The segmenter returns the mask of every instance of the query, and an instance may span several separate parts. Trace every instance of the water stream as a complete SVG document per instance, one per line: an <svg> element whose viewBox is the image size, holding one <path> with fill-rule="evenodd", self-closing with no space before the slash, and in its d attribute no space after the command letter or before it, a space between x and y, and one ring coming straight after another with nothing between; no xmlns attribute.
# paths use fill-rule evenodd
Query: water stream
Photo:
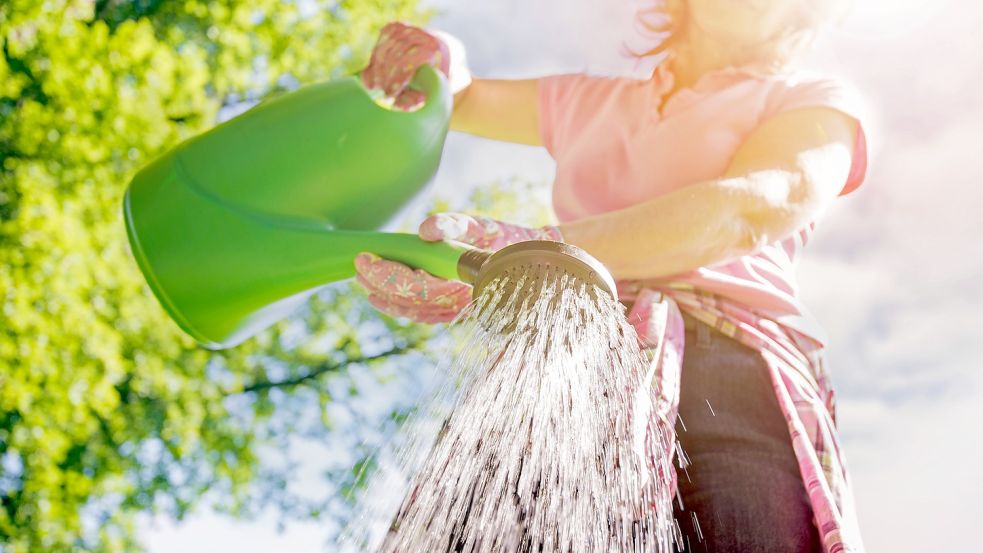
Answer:
<svg viewBox="0 0 983 553"><path fill-rule="evenodd" d="M624 314L624 307L601 290L557 269L548 269L535 278L522 273L501 275L452 324L453 345L445 356L446 384L423 406L381 461L361 504L361 514L345 534L349 550L388 553L447 552L488 553L538 552L553 553L670 552L678 530L673 520L668 478L675 472L665 446L672 439L651 422L647 373L649 362Z"/></svg>

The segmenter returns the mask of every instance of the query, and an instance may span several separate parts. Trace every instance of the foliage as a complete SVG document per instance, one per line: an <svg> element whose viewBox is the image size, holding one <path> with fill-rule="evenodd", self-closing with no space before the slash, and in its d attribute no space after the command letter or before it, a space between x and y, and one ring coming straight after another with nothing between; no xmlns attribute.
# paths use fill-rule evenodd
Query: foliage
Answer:
<svg viewBox="0 0 983 553"><path fill-rule="evenodd" d="M435 203L433 211L463 211L471 214L482 215L532 227L556 223L550 200L551 189L545 181L531 181L513 176L507 179L495 181L475 188L462 205L453 205L439 198Z"/></svg>
<svg viewBox="0 0 983 553"><path fill-rule="evenodd" d="M422 20L415 0L215 0L7 0L0 3L0 429L0 548L4 553L78 550L139 551L134 528L135 513L164 511L180 518L206 496L233 514L247 514L251 484L264 475L257 452L271 437L269 422L289 398L306 394L324 411L333 400L323 381L354 363L371 368L422 344L430 331L380 318L344 286L313 299L307 311L233 350L213 354L198 348L170 322L149 292L128 253L120 213L123 189L136 169L171 146L212 126L223 107L279 93L297 84L322 80L361 68L379 27L389 20ZM273 475L266 482L283 481L284 474Z"/></svg>

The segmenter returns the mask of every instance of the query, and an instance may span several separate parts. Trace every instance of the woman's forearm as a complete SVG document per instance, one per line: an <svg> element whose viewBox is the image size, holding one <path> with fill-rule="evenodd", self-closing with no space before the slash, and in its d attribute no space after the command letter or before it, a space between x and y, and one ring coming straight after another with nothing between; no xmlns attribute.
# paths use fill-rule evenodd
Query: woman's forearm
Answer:
<svg viewBox="0 0 983 553"><path fill-rule="evenodd" d="M451 121L450 129L491 139L534 146L541 145L539 125L538 80L534 79L522 80L499 80L473 79L470 85L458 92L454 99L454 109Z"/></svg>
<svg viewBox="0 0 983 553"><path fill-rule="evenodd" d="M804 215L798 207L783 202L782 187L787 191L790 187L781 181L795 180L794 175L771 174L703 181L635 206L559 225L565 241L582 248L603 263L616 279L635 279L663 277L726 261L752 253L772 239L776 232L792 231Z"/></svg>
<svg viewBox="0 0 983 553"><path fill-rule="evenodd" d="M668 276L723 262L758 251L761 247L790 235L819 218L838 196L851 170L857 130L855 119L829 108L803 108L782 113L763 123L740 147L723 177L693 184L635 206L560 225L565 240L586 250L607 266L616 279L636 279Z"/></svg>

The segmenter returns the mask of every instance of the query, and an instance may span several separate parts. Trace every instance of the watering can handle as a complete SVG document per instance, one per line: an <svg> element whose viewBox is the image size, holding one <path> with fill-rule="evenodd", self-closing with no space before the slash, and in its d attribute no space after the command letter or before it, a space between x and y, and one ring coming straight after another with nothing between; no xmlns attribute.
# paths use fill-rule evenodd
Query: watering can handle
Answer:
<svg viewBox="0 0 983 553"><path fill-rule="evenodd" d="M424 104L419 108L413 111L405 112L396 110L392 112L406 117L427 119L433 117L437 120L443 119L436 114L444 114L445 119L452 110L453 98L447 78L436 68L426 63L418 69L410 84L413 89L423 92L426 98Z"/></svg>

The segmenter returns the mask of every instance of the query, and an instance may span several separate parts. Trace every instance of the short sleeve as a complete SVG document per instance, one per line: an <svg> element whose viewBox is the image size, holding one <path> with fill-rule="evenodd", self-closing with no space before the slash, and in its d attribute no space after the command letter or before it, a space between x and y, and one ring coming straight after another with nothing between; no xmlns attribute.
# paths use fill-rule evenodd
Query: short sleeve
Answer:
<svg viewBox="0 0 983 553"><path fill-rule="evenodd" d="M865 179L868 163L868 143L866 129L868 120L866 107L859 92L851 85L841 80L832 78L817 78L791 83L785 89L778 108L779 112L798 108L817 107L826 107L838 110L854 119L857 123L854 149L851 170L844 186L839 195L845 195L857 189Z"/></svg>
<svg viewBox="0 0 983 553"><path fill-rule="evenodd" d="M597 118L610 108L614 94L624 79L576 74L567 74L542 77L538 80L539 124L541 141L553 158L557 159L578 136Z"/></svg>

